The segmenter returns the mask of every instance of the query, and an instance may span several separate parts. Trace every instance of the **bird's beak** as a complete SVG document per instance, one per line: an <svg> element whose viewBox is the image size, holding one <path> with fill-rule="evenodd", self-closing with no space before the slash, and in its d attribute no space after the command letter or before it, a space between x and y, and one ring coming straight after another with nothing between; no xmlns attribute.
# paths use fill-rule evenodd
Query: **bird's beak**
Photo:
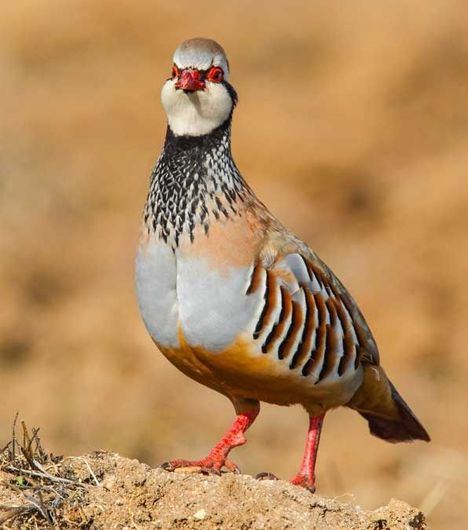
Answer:
<svg viewBox="0 0 468 530"><path fill-rule="evenodd" d="M205 89L205 82L201 78L200 71L193 69L186 69L182 70L175 84L175 88L184 90L184 92L193 92Z"/></svg>

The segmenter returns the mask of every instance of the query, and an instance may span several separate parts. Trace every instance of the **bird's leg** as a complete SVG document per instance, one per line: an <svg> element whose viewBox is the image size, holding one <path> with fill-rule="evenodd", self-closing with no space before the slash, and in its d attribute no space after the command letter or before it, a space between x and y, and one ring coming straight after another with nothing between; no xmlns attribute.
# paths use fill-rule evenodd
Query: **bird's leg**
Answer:
<svg viewBox="0 0 468 530"><path fill-rule="evenodd" d="M176 460L168 462L161 466L165 469L171 471L178 468L192 468L190 467L200 468L200 472L219 474L223 467L232 472L239 472L239 468L231 461L227 459L229 452L235 447L240 446L246 443L244 433L254 421L259 412L259 406L257 402L254 407L238 413L231 427L205 458L196 461L182 460Z"/></svg>
<svg viewBox="0 0 468 530"><path fill-rule="evenodd" d="M306 488L315 493L315 467L320 437L324 416L324 414L319 416L309 416L309 427L307 437L305 450L300 470L296 476L291 481L292 484L298 485Z"/></svg>

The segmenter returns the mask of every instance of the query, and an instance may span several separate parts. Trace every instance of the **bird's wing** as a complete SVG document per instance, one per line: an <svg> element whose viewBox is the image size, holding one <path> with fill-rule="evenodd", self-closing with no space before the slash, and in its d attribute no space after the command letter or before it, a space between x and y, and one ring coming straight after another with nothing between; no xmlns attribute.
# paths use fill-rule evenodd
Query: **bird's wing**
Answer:
<svg viewBox="0 0 468 530"><path fill-rule="evenodd" d="M356 369L361 364L379 365L379 355L377 346L370 330L356 303L340 281L318 256L298 239L284 231L275 230L267 238L261 253L258 267L264 268L267 272L262 277L265 284L263 308L256 323L254 337L259 343L264 354L276 349L279 359L289 359L290 368L301 368L303 375L311 375L319 381L341 375L352 368Z"/></svg>

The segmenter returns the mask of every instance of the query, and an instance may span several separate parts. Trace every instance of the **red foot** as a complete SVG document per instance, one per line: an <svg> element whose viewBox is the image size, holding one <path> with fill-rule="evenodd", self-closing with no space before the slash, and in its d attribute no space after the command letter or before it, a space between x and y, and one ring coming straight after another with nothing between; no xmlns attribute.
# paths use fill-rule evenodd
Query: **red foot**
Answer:
<svg viewBox="0 0 468 530"><path fill-rule="evenodd" d="M160 466L167 471L174 471L175 469L186 468L199 468L200 473L207 474L220 474L223 468L224 468L228 471L235 473L240 473L240 469L235 463L228 459L216 459L209 455L205 458L200 460L194 460L194 461L179 459L164 463Z"/></svg>
<svg viewBox="0 0 468 530"><path fill-rule="evenodd" d="M313 493L315 493L316 489L314 477L306 476L307 475L297 474L291 481L292 484L302 487L312 492Z"/></svg>
<svg viewBox="0 0 468 530"><path fill-rule="evenodd" d="M219 474L223 468L234 473L239 473L240 471L237 465L228 459L227 457L232 448L242 445L246 443L244 433L253 422L259 411L258 406L246 412L238 414L233 424L230 429L223 437L220 441L211 451L208 456L200 460L193 461L185 460L175 460L164 464L160 466L169 471L173 471L178 468L200 468L200 472L209 474L210 473Z"/></svg>

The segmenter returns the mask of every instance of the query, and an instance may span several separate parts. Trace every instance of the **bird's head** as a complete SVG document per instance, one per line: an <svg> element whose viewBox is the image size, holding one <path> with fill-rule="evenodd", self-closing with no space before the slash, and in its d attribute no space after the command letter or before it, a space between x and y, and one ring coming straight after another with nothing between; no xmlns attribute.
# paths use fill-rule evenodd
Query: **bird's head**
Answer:
<svg viewBox="0 0 468 530"><path fill-rule="evenodd" d="M176 136L199 136L208 134L229 119L237 100L236 94L232 86L228 83L229 71L229 65L223 48L213 40L201 38L195 38L182 42L174 53L171 76L163 85L161 95L162 104L167 115L169 126Z"/></svg>

